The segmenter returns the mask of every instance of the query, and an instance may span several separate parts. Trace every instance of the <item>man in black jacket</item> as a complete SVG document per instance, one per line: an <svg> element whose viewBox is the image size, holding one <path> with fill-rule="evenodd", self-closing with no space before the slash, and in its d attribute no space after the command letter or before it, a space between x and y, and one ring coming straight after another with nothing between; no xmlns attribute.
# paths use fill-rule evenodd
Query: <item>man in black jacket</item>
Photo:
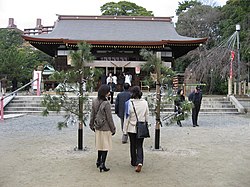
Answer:
<svg viewBox="0 0 250 187"><path fill-rule="evenodd" d="M202 98L202 93L199 86L197 86L194 91L190 94L188 98L190 102L191 101L192 101L194 105L192 109L192 119L193 127L195 127L199 126L197 122L198 120L198 115L200 110Z"/></svg>
<svg viewBox="0 0 250 187"><path fill-rule="evenodd" d="M130 99L130 95L131 95L129 91L129 87L130 87L128 83L125 83L123 87L124 89L125 90L121 92L117 95L115 103L115 112L117 115L121 120L121 130L123 130L124 117L125 109L125 102L129 100ZM122 139L122 143L127 143L127 139L128 139L127 135L123 135Z"/></svg>

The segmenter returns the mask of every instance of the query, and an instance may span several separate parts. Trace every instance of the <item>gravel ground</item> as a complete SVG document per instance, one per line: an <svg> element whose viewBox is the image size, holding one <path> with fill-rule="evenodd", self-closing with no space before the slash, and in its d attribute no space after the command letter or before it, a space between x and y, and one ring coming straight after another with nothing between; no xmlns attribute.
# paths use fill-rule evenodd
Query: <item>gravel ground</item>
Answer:
<svg viewBox="0 0 250 187"><path fill-rule="evenodd" d="M114 120L117 124L117 132L113 139L113 150L108 153L107 166L112 169L106 173L100 173L95 166L96 154L94 147L94 134L87 128L85 128L84 144L88 150L84 151L74 151L77 144L77 133L78 125L70 126L61 130L57 130L57 122L64 120L62 116L55 115L46 117L25 115L21 117L8 119L0 123L0 187L41 187L48 186L52 187L99 186L145 186L210 187L250 187L250 115L200 115L198 120L200 127L192 127L190 119L184 120L182 128L174 124L162 127L160 140L161 150L154 150L154 125L151 126L151 138L145 140L144 148L145 158L145 162L141 173L135 173L133 168L129 165L129 144L121 144L121 132L118 118L114 115ZM153 117L150 122L153 124Z"/></svg>

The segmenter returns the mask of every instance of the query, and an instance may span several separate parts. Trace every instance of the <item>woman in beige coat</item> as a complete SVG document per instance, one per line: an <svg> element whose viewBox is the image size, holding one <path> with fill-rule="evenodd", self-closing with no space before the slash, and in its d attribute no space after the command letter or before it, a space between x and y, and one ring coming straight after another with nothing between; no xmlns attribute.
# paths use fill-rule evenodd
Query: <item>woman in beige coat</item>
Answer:
<svg viewBox="0 0 250 187"><path fill-rule="evenodd" d="M98 156L97 160L96 165L100 170L100 172L105 171L105 172L111 170L108 168L106 168L105 163L108 151L112 149L112 135L114 135L116 131L112 116L110 103L107 99L110 93L110 89L108 85L101 85L98 91L98 97L92 101L92 108L89 127L95 132L95 144L96 148L98 151Z"/></svg>
<svg viewBox="0 0 250 187"><path fill-rule="evenodd" d="M140 139L137 138L136 129L136 125L137 119L134 110L133 105L133 103L138 117L139 122L140 121L148 121L149 117L149 111L148 104L146 100L141 98L142 97L142 93L139 86L136 86L132 88L131 93L132 91L131 99L127 101L125 110L124 126L123 129L124 134L128 134L130 141L130 147L131 165L136 167L135 172L140 172L144 161L143 144L144 138L140 138Z"/></svg>

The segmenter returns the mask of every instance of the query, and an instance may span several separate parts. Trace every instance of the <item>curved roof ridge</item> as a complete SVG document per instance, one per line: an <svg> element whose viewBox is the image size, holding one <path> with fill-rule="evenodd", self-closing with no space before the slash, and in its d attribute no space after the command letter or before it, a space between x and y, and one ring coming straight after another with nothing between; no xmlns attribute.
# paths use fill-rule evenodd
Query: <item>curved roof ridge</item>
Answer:
<svg viewBox="0 0 250 187"><path fill-rule="evenodd" d="M172 18L174 17L163 17L145 16L120 16L106 15L96 16L78 15L56 15L58 16L58 20L115 20L122 21L120 20L143 21L161 21L172 22Z"/></svg>

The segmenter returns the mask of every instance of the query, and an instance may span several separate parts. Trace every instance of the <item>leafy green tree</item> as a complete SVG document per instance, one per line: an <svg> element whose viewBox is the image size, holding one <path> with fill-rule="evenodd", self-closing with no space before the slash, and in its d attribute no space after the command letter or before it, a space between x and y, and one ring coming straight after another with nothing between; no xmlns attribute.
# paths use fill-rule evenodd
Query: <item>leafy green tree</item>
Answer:
<svg viewBox="0 0 250 187"><path fill-rule="evenodd" d="M219 31L218 26L220 19L220 12L219 8L215 7L212 7L208 5L196 5L186 11L179 14L178 20L176 24L176 28L177 32L181 35L198 38L203 38L207 37L208 41L206 47L208 49L212 47L217 43L218 43L218 39Z"/></svg>
<svg viewBox="0 0 250 187"><path fill-rule="evenodd" d="M153 16L153 12L152 11L148 11L144 8L135 4L135 3L130 2L126 1L121 1L117 3L113 2L109 2L100 7L102 15L106 15L123 16Z"/></svg>
<svg viewBox="0 0 250 187"><path fill-rule="evenodd" d="M221 38L224 39L228 38L236 31L235 26L236 24L240 24L241 28L240 33L241 55L241 59L245 62L249 61L250 57L250 9L249 0L228 0L226 4L221 9L222 15L221 20L219 25Z"/></svg>
<svg viewBox="0 0 250 187"><path fill-rule="evenodd" d="M191 78L196 80L197 82L204 83L208 86L202 90L210 93L214 93L222 89L218 89L224 86L224 80L228 78L223 72L228 72L224 70L226 66L225 65L227 59L222 59L229 50L221 48L219 50L217 47L221 41L220 34L219 36L220 31L218 26L221 19L221 9L218 7L212 7L214 6L199 4L199 3L193 6L188 6L189 8L187 10L180 12L177 24L176 29L179 34L196 38L202 38L207 37L208 39L206 45L202 45L195 50L190 52L186 55L176 60L175 69L180 72L184 72L188 66L190 70L192 70ZM212 84L215 77L219 78L221 85L219 84ZM213 76L210 75L213 70Z"/></svg>
<svg viewBox="0 0 250 187"><path fill-rule="evenodd" d="M21 47L21 45L22 45L24 41L21 36L22 34L19 30L13 29L0 29L0 46L1 50L4 49L8 49L14 47Z"/></svg>
<svg viewBox="0 0 250 187"><path fill-rule="evenodd" d="M50 111L54 111L58 112L62 111L62 110L66 112L65 121L58 123L58 128L67 127L69 122L70 121L75 123L75 120L71 120L76 117L79 122L78 133L78 149L81 150L83 149L83 125L87 126L85 123L88 117L90 110L89 102L87 93L83 92L83 81L85 77L91 74L90 68L86 68L85 64L93 61L94 57L91 53L91 46L85 42L78 44L78 50L69 52L72 59L72 68L65 72L63 71L54 73L50 79L60 81L61 83L57 91L61 94L58 96L45 95L42 104L45 108L42 115L48 115ZM70 90L74 92L78 99L70 98L66 92Z"/></svg>
<svg viewBox="0 0 250 187"><path fill-rule="evenodd" d="M249 8L249 1L243 0L230 0L222 7L216 7L200 5L197 5L180 14L177 24L177 31L183 35L195 37L208 37L208 41L206 46L201 46L196 50L189 53L185 56L176 60L178 70L184 70L183 65L186 64L192 71L192 76L197 78L196 80L207 85L203 90L211 94L215 93L218 94L225 94L226 91L225 86L229 75L230 63L230 50L236 51L237 49L235 42L236 37L235 32L236 23L241 25L240 37L241 55L241 79L247 79L247 70L246 66L250 56L250 47L249 43L250 39ZM234 67L233 69L237 71L237 63L233 63Z"/></svg>
<svg viewBox="0 0 250 187"><path fill-rule="evenodd" d="M190 1L186 0L182 2L178 2L178 9L176 11L176 15L178 16L182 13L195 6L196 5L200 5L203 3L196 1L198 0L192 0Z"/></svg>
<svg viewBox="0 0 250 187"><path fill-rule="evenodd" d="M1 74L3 74L7 76L8 80L13 80L14 78L20 83L27 83L32 77L32 73L34 69L36 66L41 64L42 63L48 63L52 62L52 58L45 54L37 50L33 50L30 46L24 45L25 43L23 39L22 38L22 34L23 33L18 30L14 29L0 29L0 70Z"/></svg>

